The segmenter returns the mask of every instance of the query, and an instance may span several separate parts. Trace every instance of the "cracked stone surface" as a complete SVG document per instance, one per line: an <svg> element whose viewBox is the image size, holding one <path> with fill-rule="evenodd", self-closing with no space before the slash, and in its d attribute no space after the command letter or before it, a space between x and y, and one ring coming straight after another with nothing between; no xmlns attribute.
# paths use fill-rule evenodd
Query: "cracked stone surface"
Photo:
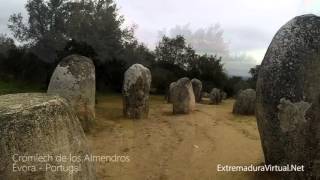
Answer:
<svg viewBox="0 0 320 180"><path fill-rule="evenodd" d="M123 112L126 117L133 119L139 119L148 117L149 109L149 96L151 84L151 73L149 69L140 64L134 64L125 72L122 92L123 96Z"/></svg>
<svg viewBox="0 0 320 180"><path fill-rule="evenodd" d="M195 109L195 96L193 91L192 84L189 78L185 77L178 80L172 90L173 114L187 114L191 112Z"/></svg>
<svg viewBox="0 0 320 180"><path fill-rule="evenodd" d="M319 161L320 159L320 104L319 106L320 94L320 17L310 14L307 15L297 16L281 27L274 37L268 49L261 66L257 83L257 96L256 111L257 121L262 143L266 164L285 164L292 163L305 165L305 172L300 174L296 173L289 173L292 179L305 179L308 177L320 177Z"/></svg>
<svg viewBox="0 0 320 180"><path fill-rule="evenodd" d="M96 90L95 71L95 67L91 59L83 56L77 55L72 55L65 58L59 63L54 72L51 78L50 83L48 87L47 93L59 95L67 99L73 108L81 122L82 126L85 131L89 131L91 126L92 126L95 118L95 96Z"/></svg>
<svg viewBox="0 0 320 180"><path fill-rule="evenodd" d="M90 162L73 162L69 161L63 162L58 162L55 160L49 160L47 163L56 166L63 165L64 167L77 166L81 166L81 171L75 172L71 174L67 171L63 172L59 171L57 172L49 170L45 172L46 164L38 161L16 162L17 167L28 166L36 166L36 172L29 171L25 172L21 171L17 172L13 172L13 155L20 156L42 156L49 155L56 157L61 155L66 156L79 156L83 157L90 154L84 132L77 117L67 101L63 98L59 96L36 93L30 94L13 94L0 96L0 179L13 179L26 180L33 179L54 180L58 179L63 180L71 180L78 179L80 180L95 179L95 170L94 165Z"/></svg>

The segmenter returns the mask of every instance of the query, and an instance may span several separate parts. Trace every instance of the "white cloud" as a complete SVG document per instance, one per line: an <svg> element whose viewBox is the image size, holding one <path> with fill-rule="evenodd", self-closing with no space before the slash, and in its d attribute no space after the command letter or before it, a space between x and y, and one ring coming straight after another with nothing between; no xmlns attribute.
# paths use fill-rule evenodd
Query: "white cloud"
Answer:
<svg viewBox="0 0 320 180"><path fill-rule="evenodd" d="M139 28L136 33L139 40L145 43L150 47L154 47L159 37L158 31L164 29L168 30L178 25L190 24L190 27L194 29L204 28L219 23L225 32L225 40L230 42L230 51L234 53L246 53L255 58L257 63L261 62L264 53L277 30L285 23L295 16L302 14L309 13L320 14L320 0L222 0L134 0L115 0L120 9L120 13L124 15L126 20L126 25L137 24ZM19 12L24 11L24 5L28 0L0 0L0 32L8 32L6 27L9 15L15 12Z"/></svg>

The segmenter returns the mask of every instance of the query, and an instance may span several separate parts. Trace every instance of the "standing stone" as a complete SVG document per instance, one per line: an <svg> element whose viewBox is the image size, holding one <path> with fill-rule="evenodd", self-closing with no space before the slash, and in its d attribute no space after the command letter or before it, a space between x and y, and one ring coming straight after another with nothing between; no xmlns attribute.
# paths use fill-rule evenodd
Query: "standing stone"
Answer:
<svg viewBox="0 0 320 180"><path fill-rule="evenodd" d="M172 93L173 109L173 113L176 114L187 114L194 110L195 108L195 98L190 79L185 77L178 80L173 88Z"/></svg>
<svg viewBox="0 0 320 180"><path fill-rule="evenodd" d="M320 103L319 99L320 93L320 17L313 15L303 15L294 18L282 27L277 33L273 39L262 63L257 83L257 99L256 110L257 120L265 158L266 164L301 164L305 166L305 172L295 173L291 171L290 176L294 179L320 178Z"/></svg>
<svg viewBox="0 0 320 180"><path fill-rule="evenodd" d="M172 91L174 87L176 84L176 82L172 82L171 84L170 82L169 88L167 94L167 101L168 103L172 103Z"/></svg>
<svg viewBox="0 0 320 180"><path fill-rule="evenodd" d="M84 130L88 131L93 124L95 117L95 94L96 90L95 73L95 67L91 59L83 56L77 55L72 55L65 58L59 63L54 72L51 78L47 93L50 94L56 94L61 96L67 99L75 111L81 123Z"/></svg>
<svg viewBox="0 0 320 180"><path fill-rule="evenodd" d="M210 93L210 100L211 104L213 104L217 105L221 103L222 101L221 91L219 89L215 88L214 87Z"/></svg>
<svg viewBox="0 0 320 180"><path fill-rule="evenodd" d="M149 107L149 95L151 83L151 74L148 68L147 68L140 64L134 64L125 72L124 79L122 94L123 94L123 109L124 115L128 118L134 119L138 119L146 117L148 117Z"/></svg>
<svg viewBox="0 0 320 180"><path fill-rule="evenodd" d="M222 100L226 100L227 98L227 93L223 91L221 92Z"/></svg>
<svg viewBox="0 0 320 180"><path fill-rule="evenodd" d="M199 80L194 78L194 79L191 80L194 93L196 102L201 102L202 94L201 95L202 91L202 82Z"/></svg>
<svg viewBox="0 0 320 180"><path fill-rule="evenodd" d="M234 114L247 115L254 115L255 113L256 95L256 94L255 90L251 89L248 89L241 91L239 95L238 95L233 107L233 112Z"/></svg>
<svg viewBox="0 0 320 180"><path fill-rule="evenodd" d="M85 161L78 162L66 160L66 162L58 162L55 158L62 155L68 157L70 155L83 158L87 155L90 155L84 132L77 117L67 101L62 97L36 93L34 94L15 94L0 96L0 179L7 180L15 179L24 180L36 179L51 180L75 180L73 179L82 180L95 179L95 168L93 162ZM24 162L18 160L19 157L28 156L49 156L53 158L48 158L43 162L36 160L28 160ZM67 170L57 171L51 168L46 170L46 163L50 166L61 166ZM13 172L14 163L16 168L29 167L29 169ZM68 171L72 166L78 168L77 172Z"/></svg>

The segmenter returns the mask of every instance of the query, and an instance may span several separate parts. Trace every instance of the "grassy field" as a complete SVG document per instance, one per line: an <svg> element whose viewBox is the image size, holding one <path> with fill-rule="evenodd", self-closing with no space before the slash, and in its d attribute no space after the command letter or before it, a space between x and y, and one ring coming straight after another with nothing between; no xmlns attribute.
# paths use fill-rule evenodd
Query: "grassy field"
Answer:
<svg viewBox="0 0 320 180"><path fill-rule="evenodd" d="M38 86L26 83L16 82L10 82L0 81L0 95L16 93L36 92L45 92L44 88L42 88Z"/></svg>

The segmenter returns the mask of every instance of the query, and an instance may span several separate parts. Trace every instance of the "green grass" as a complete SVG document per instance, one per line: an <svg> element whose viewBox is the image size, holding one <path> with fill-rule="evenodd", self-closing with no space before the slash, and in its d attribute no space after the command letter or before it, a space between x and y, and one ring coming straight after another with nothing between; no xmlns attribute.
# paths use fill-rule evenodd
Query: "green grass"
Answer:
<svg viewBox="0 0 320 180"><path fill-rule="evenodd" d="M39 92L45 92L45 90L39 86L31 84L19 82L9 82L1 81L0 79L0 95L11 94L16 93Z"/></svg>

